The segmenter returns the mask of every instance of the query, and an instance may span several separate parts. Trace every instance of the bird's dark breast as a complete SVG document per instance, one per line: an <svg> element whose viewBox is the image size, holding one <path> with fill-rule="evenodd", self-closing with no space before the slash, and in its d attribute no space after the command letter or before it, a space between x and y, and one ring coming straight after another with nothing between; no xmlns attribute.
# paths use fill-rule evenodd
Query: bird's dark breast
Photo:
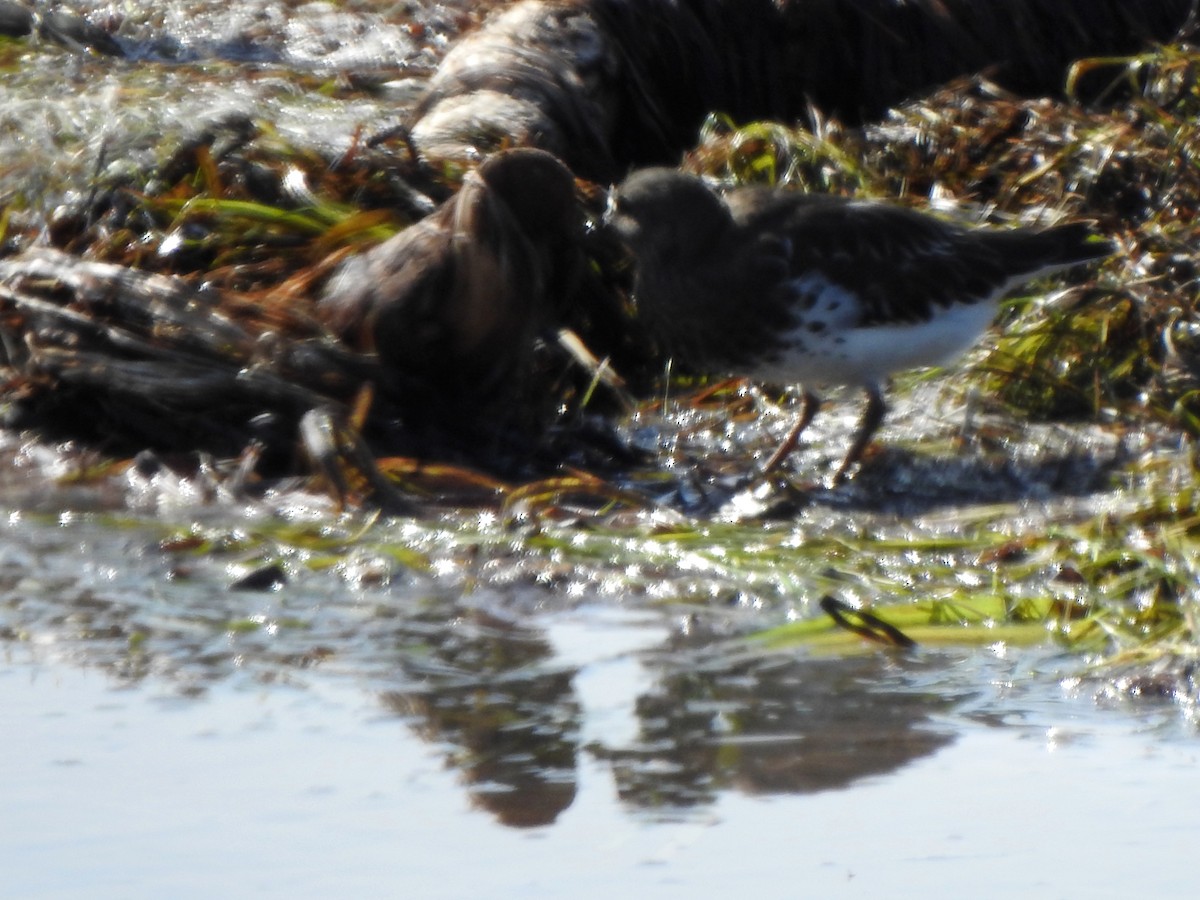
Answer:
<svg viewBox="0 0 1200 900"><path fill-rule="evenodd" d="M709 266L694 266L689 270L673 269L670 277L659 277L644 269L635 286L638 315L652 339L677 363L689 371L709 373L746 371L757 366L765 355L774 355L784 347L784 336L795 328L796 319L792 305L780 288L787 273L781 266L762 259L757 265L743 263L728 269L716 264Z"/></svg>

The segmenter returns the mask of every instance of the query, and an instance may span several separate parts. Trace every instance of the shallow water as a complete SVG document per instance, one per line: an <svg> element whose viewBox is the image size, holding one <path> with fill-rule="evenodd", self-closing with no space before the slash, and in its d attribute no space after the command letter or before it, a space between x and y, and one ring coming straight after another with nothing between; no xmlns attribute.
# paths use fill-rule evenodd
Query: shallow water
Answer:
<svg viewBox="0 0 1200 900"><path fill-rule="evenodd" d="M121 684L94 669L38 661L24 648L11 649L0 677L0 695L10 736L0 850L8 896L31 898L162 896L564 896L846 896L1119 897L1136 888L1158 898L1191 896L1200 749L1170 709L1098 709L1090 696L1074 696L1051 685L1019 683L1011 660L953 657L924 661L915 672L891 672L888 689L862 685L864 661L780 663L791 675L791 690L727 707L734 716L760 702L791 710L753 737L714 735L691 749L711 764L701 798L690 804L661 803L664 793L633 794L619 760L646 722L639 714L659 677L642 656L667 634L662 622L640 613L593 607L533 617L564 665L577 713L568 757L553 779L561 805L551 822L517 828L500 824L511 786L479 779L479 772L452 764L463 748L411 710L353 680L310 674L300 686L227 679L198 696L184 696L156 681ZM642 768L644 781L670 785L688 761L664 758ZM833 708L807 717L813 693L828 696Z"/></svg>
<svg viewBox="0 0 1200 900"><path fill-rule="evenodd" d="M1200 748L1189 716L1170 700L1111 698L1100 684L1077 678L1083 662L1050 647L957 649L822 657L803 650L764 654L735 639L689 635L695 614L686 607L587 591L481 584L459 572L357 581L343 572L309 572L272 591L230 590L249 560L239 554L183 558L158 548L165 529L150 521L61 514L7 519L0 563L0 700L9 734L0 854L8 895L26 898L253 895L262 896L607 897L619 892L658 896L958 896L1126 896L1132 887L1158 897L1191 896ZM218 508L203 518L252 532L255 521Z"/></svg>

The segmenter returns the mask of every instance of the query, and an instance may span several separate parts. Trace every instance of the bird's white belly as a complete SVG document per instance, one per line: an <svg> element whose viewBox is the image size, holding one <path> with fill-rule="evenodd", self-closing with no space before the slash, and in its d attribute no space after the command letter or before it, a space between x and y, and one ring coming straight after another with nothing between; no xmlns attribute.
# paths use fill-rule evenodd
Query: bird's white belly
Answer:
<svg viewBox="0 0 1200 900"><path fill-rule="evenodd" d="M958 304L939 310L928 322L880 324L863 327L829 327L816 335L802 325L789 335L789 347L772 360L759 367L751 375L761 380L782 384L804 384L808 389L828 385L876 386L896 371L947 364L972 347L995 318L996 302L983 301L970 304Z"/></svg>

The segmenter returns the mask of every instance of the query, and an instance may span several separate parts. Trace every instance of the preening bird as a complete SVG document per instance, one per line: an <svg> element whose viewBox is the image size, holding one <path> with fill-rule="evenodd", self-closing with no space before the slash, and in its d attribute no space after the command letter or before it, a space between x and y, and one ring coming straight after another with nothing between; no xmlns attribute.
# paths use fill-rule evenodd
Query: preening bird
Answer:
<svg viewBox="0 0 1200 900"><path fill-rule="evenodd" d="M394 392L402 395L408 406L433 417L487 409L516 396L538 332L557 319L555 310L563 303L583 263L578 241L584 223L572 173L551 154L535 149L516 149L493 154L475 171L467 175L459 192L426 217L377 247L342 264L328 283L318 307L329 327L354 346L377 354Z"/></svg>

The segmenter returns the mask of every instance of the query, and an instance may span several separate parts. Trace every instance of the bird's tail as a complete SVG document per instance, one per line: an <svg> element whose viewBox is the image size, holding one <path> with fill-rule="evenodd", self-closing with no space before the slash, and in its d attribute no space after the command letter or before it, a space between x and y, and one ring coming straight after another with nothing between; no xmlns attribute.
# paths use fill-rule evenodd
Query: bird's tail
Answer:
<svg viewBox="0 0 1200 900"><path fill-rule="evenodd" d="M996 233L995 240L1007 259L1010 271L1022 271L1028 276L1036 274L1046 274L1079 264L1106 258L1118 249L1114 243L1095 234L1091 227L1085 223L1070 223L1039 231L1022 229Z"/></svg>
<svg viewBox="0 0 1200 900"><path fill-rule="evenodd" d="M1072 265L1106 258L1116 253L1117 247L1114 242L1096 234L1087 223L1070 223L1052 228L1041 233L1047 244L1046 264Z"/></svg>

